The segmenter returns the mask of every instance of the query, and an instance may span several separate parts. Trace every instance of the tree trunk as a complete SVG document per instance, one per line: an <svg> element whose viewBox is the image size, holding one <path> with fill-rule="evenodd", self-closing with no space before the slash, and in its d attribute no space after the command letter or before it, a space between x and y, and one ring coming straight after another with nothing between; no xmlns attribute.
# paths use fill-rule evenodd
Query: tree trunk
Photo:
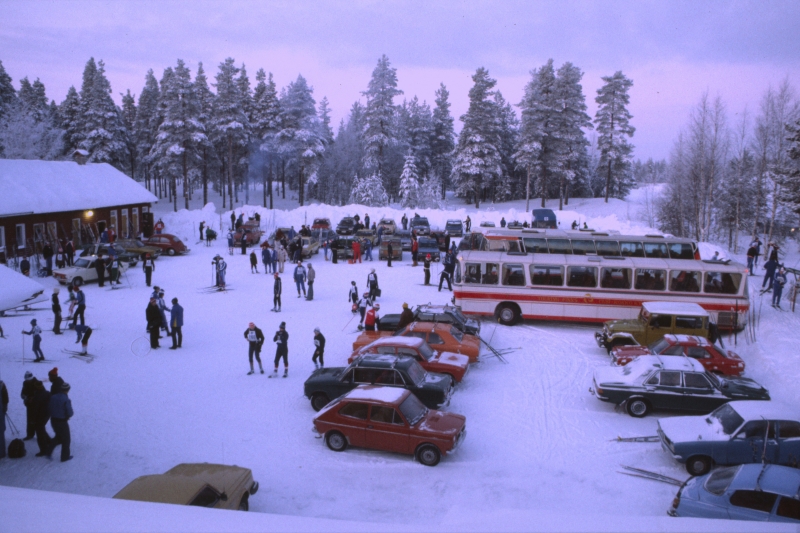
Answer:
<svg viewBox="0 0 800 533"><path fill-rule="evenodd" d="M185 203L185 209L189 210L189 193L188 186L189 188L188 177L188 167L186 143L184 142L183 162L182 160L183 167L183 192ZM175 206L175 211L177 211L176 204Z"/></svg>
<svg viewBox="0 0 800 533"><path fill-rule="evenodd" d="M285 160L281 159L281 183L282 195L282 199L286 199L286 188L285 184L286 164Z"/></svg>
<svg viewBox="0 0 800 533"><path fill-rule="evenodd" d="M273 174L273 163L270 158L269 165L268 183L269 189L269 208L274 210L274 200L273 179L274 175Z"/></svg>
<svg viewBox="0 0 800 533"><path fill-rule="evenodd" d="M531 173L531 169L529 164L526 170L527 174L526 185L526 205L525 209L526 213L530 210L530 191Z"/></svg>
<svg viewBox="0 0 800 533"><path fill-rule="evenodd" d="M234 207L234 199L233 176L233 148L232 137L228 134L228 160L227 171L228 191L229 203L232 211ZM236 201L238 202L238 196Z"/></svg>
<svg viewBox="0 0 800 533"><path fill-rule="evenodd" d="M568 206L569 201L570 187L571 182L567 182L566 185L565 189L565 193L564 206Z"/></svg>
<svg viewBox="0 0 800 533"><path fill-rule="evenodd" d="M208 202L208 171L207 154L207 150L204 146L203 153L203 168L202 175L203 197L203 208Z"/></svg>
<svg viewBox="0 0 800 533"><path fill-rule="evenodd" d="M298 190L299 205L302 206L304 205L304 189L303 178L304 166L299 164L298 183L299 183Z"/></svg>
<svg viewBox="0 0 800 533"><path fill-rule="evenodd" d="M607 165L607 174L605 192L605 203L608 203L611 184L611 179L612 175L611 168L611 163L610 158Z"/></svg>

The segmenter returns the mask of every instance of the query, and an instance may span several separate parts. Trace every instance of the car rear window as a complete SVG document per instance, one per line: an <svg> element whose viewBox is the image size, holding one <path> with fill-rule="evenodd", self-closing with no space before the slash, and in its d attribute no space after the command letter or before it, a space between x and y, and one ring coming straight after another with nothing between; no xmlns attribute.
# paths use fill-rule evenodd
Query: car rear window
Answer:
<svg viewBox="0 0 800 533"><path fill-rule="evenodd" d="M718 496L723 494L727 489L741 467L742 466L733 466L729 467L719 468L712 472L705 482L704 487L707 491Z"/></svg>
<svg viewBox="0 0 800 533"><path fill-rule="evenodd" d="M780 435L782 439L795 438L800 437L800 422L794 421L779 421L780 425L779 429Z"/></svg>
<svg viewBox="0 0 800 533"><path fill-rule="evenodd" d="M369 405L364 403L358 402L347 402L339 411L340 415L346 416L362 420L366 420L369 407Z"/></svg>
<svg viewBox="0 0 800 533"><path fill-rule="evenodd" d="M776 514L781 517L789 518L795 520L800 520L800 501L795 499L783 496L779 502Z"/></svg>
<svg viewBox="0 0 800 533"><path fill-rule="evenodd" d="M771 512L777 498L776 494L764 491L756 490L736 490L730 498L731 505L768 513Z"/></svg>

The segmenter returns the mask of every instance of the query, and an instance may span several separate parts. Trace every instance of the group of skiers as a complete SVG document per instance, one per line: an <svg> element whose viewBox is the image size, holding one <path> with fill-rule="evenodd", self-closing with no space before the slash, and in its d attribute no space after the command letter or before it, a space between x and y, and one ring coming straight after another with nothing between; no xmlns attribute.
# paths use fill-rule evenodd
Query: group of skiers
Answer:
<svg viewBox="0 0 800 533"><path fill-rule="evenodd" d="M771 305L779 309L784 287L788 281L786 268L780 263L779 258L780 247L775 242L770 242L767 246L766 261L763 266L765 273L762 283L761 294L772 292L772 298ZM747 264L750 275L754 275L758 264L762 243L757 237L750 245L747 251Z"/></svg>
<svg viewBox="0 0 800 533"><path fill-rule="evenodd" d="M58 374L58 369L54 368L47 374L51 385L49 392L45 387L43 382L39 380L29 371L25 372L20 396L26 408L26 435L22 441L13 441L9 447L9 455L14 459L25 455L24 442L36 438L39 450L36 456L52 458L52 453L57 446L61 445L61 463L73 459L70 451L71 435L68 421L74 414L68 394L71 387ZM5 432L8 407L10 401L7 385L0 379L0 429L2 433L0 452L0 459L6 456ZM45 427L49 420L55 435L51 437Z"/></svg>
<svg viewBox="0 0 800 533"><path fill-rule="evenodd" d="M165 302L165 292L163 288L155 286L146 309L146 330L149 334L151 349L155 349L160 348L159 338L162 338L160 334L162 330L172 339L172 345L169 349L174 350L182 347L182 330L184 314L183 308L178 302L177 297L171 299L172 307L168 307ZM169 319L167 319L167 313L169 313Z"/></svg>
<svg viewBox="0 0 800 533"><path fill-rule="evenodd" d="M248 356L250 369L247 375L255 374L254 359L258 364L260 373L265 374L260 355L265 339L262 330L251 321L244 333L244 337L248 343ZM284 369L283 378L288 377L288 343L289 335L286 329L286 322L281 322L273 337L273 342L277 345L274 360L274 372L267 377L271 378L278 376L279 365L282 359ZM311 359L316 368L324 367L324 360L325 338L318 327L313 330L315 348Z"/></svg>

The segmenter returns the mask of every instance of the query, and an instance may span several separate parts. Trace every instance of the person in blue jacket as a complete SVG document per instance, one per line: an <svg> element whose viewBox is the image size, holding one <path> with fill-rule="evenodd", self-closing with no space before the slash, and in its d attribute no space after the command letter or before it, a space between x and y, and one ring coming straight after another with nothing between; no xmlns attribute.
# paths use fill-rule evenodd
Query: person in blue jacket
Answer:
<svg viewBox="0 0 800 533"><path fill-rule="evenodd" d="M71 435L68 421L74 414L72 406L68 394L70 387L69 383L63 382L58 390L50 398L49 408L51 420L51 424L56 436L52 439L50 448L47 457L51 459L53 450L59 445L61 445L61 462L70 461L73 457L70 453Z"/></svg>
<svg viewBox="0 0 800 533"><path fill-rule="evenodd" d="M183 307L179 305L178 298L174 298L170 301L173 303L170 313L170 321L172 340L172 345L170 349L176 349L182 347L182 337L183 315Z"/></svg>

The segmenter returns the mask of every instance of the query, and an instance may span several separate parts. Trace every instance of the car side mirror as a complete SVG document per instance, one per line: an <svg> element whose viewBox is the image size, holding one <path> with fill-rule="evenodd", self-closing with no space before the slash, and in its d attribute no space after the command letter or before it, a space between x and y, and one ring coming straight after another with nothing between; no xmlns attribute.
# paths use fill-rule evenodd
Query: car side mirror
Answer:
<svg viewBox="0 0 800 533"><path fill-rule="evenodd" d="M220 500L224 502L228 500L228 498L227 494L223 491L221 495L220 496Z"/></svg>

